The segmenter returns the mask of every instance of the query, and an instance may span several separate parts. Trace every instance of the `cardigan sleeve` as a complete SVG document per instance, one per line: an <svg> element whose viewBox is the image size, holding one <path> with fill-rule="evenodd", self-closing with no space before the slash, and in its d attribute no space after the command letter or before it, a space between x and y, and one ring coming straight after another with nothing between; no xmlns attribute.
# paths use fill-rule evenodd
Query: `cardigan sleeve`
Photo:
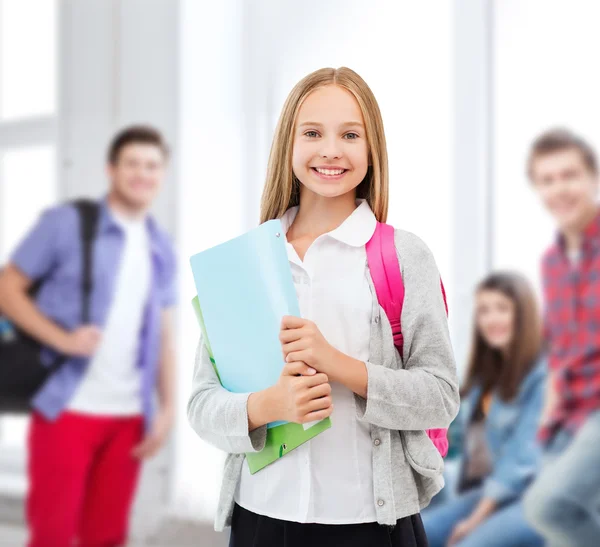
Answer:
<svg viewBox="0 0 600 547"><path fill-rule="evenodd" d="M396 246L403 273L405 296L402 314L402 328L404 340L404 367L397 370L383 366L376 362L367 362L368 384L366 399L358 398L358 418L381 427L400 430L423 430L437 428L447 428L458 413L460 399L456 367L450 339L445 304L440 282L440 275L431 251L419 238L408 232L396 231Z"/></svg>
<svg viewBox="0 0 600 547"><path fill-rule="evenodd" d="M250 393L232 393L221 386L207 350L201 339L198 345L194 369L192 390L187 407L187 412L189 423L201 439L226 452L234 453L258 452L264 448L266 441L267 426L262 426L249 433L247 403Z"/></svg>

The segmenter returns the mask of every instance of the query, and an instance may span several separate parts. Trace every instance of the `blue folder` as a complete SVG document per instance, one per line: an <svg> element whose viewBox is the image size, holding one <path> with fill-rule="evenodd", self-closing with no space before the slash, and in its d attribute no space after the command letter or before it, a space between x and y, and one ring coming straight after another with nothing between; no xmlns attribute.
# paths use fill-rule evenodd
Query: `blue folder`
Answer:
<svg viewBox="0 0 600 547"><path fill-rule="evenodd" d="M260 391L274 385L280 376L284 363L279 336L282 317L286 315L301 316L289 264L284 234L279 220L271 220L237 238L192 256L190 260L198 297L195 306L203 332L203 338L223 387L232 392L243 393ZM255 472L332 425L328 418L308 429L298 424L273 423L268 425L267 445L260 455L246 454L251 471Z"/></svg>

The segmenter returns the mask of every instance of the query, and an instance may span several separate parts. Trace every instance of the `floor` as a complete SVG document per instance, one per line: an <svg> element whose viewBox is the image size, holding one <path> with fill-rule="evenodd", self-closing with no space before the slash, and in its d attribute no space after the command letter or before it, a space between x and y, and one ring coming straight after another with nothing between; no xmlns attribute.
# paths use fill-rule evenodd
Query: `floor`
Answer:
<svg viewBox="0 0 600 547"><path fill-rule="evenodd" d="M140 543L136 542L130 543L128 547L189 547L193 546L204 547L227 547L228 543L228 533L219 534L213 531L209 526L201 527L195 524L189 527L185 524L181 524L177 526L170 526L168 530L164 530L159 536L147 542ZM26 532L24 528L16 526L0 524L0 547L24 547L26 540Z"/></svg>

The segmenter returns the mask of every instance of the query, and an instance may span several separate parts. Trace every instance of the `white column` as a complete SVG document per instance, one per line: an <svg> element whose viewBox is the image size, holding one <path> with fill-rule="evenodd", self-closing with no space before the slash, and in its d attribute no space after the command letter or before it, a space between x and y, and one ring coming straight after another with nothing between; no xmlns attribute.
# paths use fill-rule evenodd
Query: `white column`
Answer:
<svg viewBox="0 0 600 547"><path fill-rule="evenodd" d="M179 136L180 160L178 196L176 201L178 242L181 272L178 341L180 364L178 390L179 398L171 490L172 508L178 515L210 520L216 509L224 455L199 439L188 425L185 404L190 393L195 351L200 332L190 304L195 291L189 263L191 255L240 234L245 227L244 199L247 194L247 173L242 169L246 136L243 131L243 98L245 92L242 75L242 1L238 0L218 3L200 0L182 0L179 24L180 34L180 103Z"/></svg>
<svg viewBox="0 0 600 547"><path fill-rule="evenodd" d="M452 193L453 219L453 241L452 274L455 288L449 293L450 321L453 342L459 370L463 369L467 360L470 343L472 323L473 292L476 285L491 267L492 247L491 229L492 223L492 166L491 143L493 122L491 96L492 53L491 48L492 39L491 0L455 0L454 5L454 133L454 171Z"/></svg>

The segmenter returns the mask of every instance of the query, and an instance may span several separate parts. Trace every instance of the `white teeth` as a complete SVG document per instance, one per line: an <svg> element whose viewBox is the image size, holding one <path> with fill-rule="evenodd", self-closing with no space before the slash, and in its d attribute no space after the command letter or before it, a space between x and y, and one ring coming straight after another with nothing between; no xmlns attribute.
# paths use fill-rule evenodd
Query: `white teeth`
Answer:
<svg viewBox="0 0 600 547"><path fill-rule="evenodd" d="M341 174L346 170L342 169L335 169L337 170L326 169L316 168L317 171L321 174L328 176L340 175Z"/></svg>

